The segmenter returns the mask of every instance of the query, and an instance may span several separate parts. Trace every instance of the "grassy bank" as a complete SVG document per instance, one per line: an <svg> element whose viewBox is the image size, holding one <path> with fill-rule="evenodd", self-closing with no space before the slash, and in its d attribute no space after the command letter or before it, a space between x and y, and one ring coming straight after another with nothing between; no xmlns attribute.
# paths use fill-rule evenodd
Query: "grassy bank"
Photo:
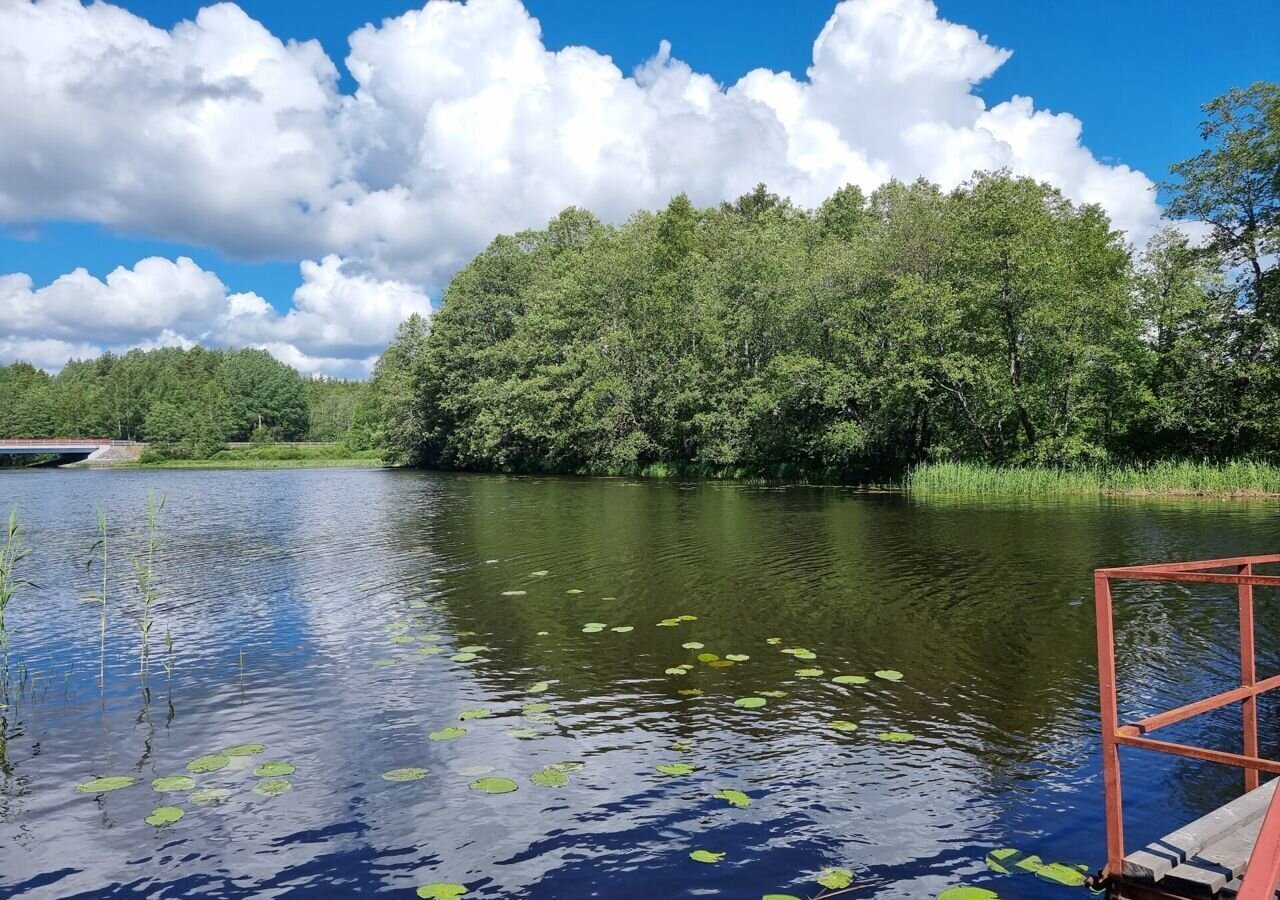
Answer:
<svg viewBox="0 0 1280 900"><path fill-rule="evenodd" d="M384 465L378 450L356 451L339 444L319 446L266 445L224 449L205 459L192 459L144 457L138 466L152 468L251 468L260 469L326 467L376 467Z"/></svg>
<svg viewBox="0 0 1280 900"><path fill-rule="evenodd" d="M957 463L942 463L926 465L914 469L907 478L906 487L912 492L957 495L1016 495L1039 496L1072 495L1147 495L1244 497L1253 496L1280 496L1280 466L1244 461L1226 463L1162 462L1143 467L1125 467L1062 469L1043 467L1003 467Z"/></svg>

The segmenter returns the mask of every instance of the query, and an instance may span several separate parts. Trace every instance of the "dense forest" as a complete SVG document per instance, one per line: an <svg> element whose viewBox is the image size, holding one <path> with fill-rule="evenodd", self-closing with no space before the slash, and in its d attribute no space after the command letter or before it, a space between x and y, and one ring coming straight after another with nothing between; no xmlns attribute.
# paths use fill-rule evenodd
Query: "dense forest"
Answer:
<svg viewBox="0 0 1280 900"><path fill-rule="evenodd" d="M760 188L734 202L699 210L681 195L658 213L640 212L620 226L605 225L584 209L567 209L541 230L500 237L453 278L432 324L410 319L378 366L372 389L378 439L399 461L433 466L520 471L726 470L880 478L935 460L1067 466L1187 459L1280 458L1280 289L1275 260L1280 238L1280 87L1264 83L1223 96L1206 107L1205 152L1174 167L1167 208L1172 219L1196 220L1211 233L1196 243L1171 224L1135 256L1098 206L1072 204L1051 186L1001 172L979 174L949 193L928 182L888 183L870 195L848 186L810 212Z"/></svg>
<svg viewBox="0 0 1280 900"><path fill-rule="evenodd" d="M980 172L951 192L925 181L887 183L868 196L856 187L843 187L816 210L801 209L761 186L736 201L701 210L679 195L665 207L610 226L583 209L568 208L542 229L498 237L452 279L436 316L406 320L367 383L305 379L261 350L164 349L72 362L54 377L21 363L0 369L0 437L75 433L148 440L172 455L204 457L229 440L340 440L402 464L525 472L725 472L854 479L890 479L923 462L1103 467L1168 460L1280 459L1280 86L1262 82L1207 104L1202 153L1173 167L1165 192L1170 224L1136 252L1097 206L1072 203L1051 185L1001 172Z"/></svg>
<svg viewBox="0 0 1280 900"><path fill-rule="evenodd" d="M71 361L55 376L21 362L0 368L0 437L91 436L151 442L158 454L197 459L211 455L229 441L359 440L359 429L352 428L366 383L331 380L304 380L298 372L261 350L211 350L197 347L131 351L121 357L108 352L95 360Z"/></svg>

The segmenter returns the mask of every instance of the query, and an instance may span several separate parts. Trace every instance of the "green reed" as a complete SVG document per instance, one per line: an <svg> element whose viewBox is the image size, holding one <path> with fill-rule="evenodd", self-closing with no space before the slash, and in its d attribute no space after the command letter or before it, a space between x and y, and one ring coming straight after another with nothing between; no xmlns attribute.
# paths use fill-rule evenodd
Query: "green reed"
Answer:
<svg viewBox="0 0 1280 900"><path fill-rule="evenodd" d="M6 705L10 690L9 654L8 649L8 633L5 616L7 608L20 588L32 584L28 580L19 578L16 572L19 563L27 556L29 552L24 543L22 529L18 520L18 509L15 505L10 512L4 532L4 542L0 547L0 705Z"/></svg>
<svg viewBox="0 0 1280 900"><path fill-rule="evenodd" d="M142 556L132 560L140 600L139 621L141 647L140 673L145 680L149 663L149 637L153 622L153 609L160 596L155 577L155 557L162 541L158 528L158 516L165 506L166 496L161 496L157 502L154 492L149 492L145 548Z"/></svg>
<svg viewBox="0 0 1280 900"><path fill-rule="evenodd" d="M1165 461L1143 466L1057 468L1041 466L996 466L962 463L938 463L922 465L911 471L906 481L907 489L914 492L959 495L1142 495L1243 497L1280 494L1280 465L1243 460L1224 463L1181 461Z"/></svg>
<svg viewBox="0 0 1280 900"><path fill-rule="evenodd" d="M100 507L97 511L97 525L98 537L90 549L90 555L85 567L91 572L95 563L101 564L101 590L96 599L101 605L100 628L100 687L105 689L105 644L108 621L109 551L109 529L105 513Z"/></svg>

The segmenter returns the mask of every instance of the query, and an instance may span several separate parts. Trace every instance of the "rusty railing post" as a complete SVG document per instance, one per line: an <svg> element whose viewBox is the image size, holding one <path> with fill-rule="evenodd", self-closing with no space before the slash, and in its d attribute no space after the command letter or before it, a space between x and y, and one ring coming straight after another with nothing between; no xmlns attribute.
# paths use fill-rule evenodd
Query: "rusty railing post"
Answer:
<svg viewBox="0 0 1280 900"><path fill-rule="evenodd" d="M1249 584L1240 584L1238 588L1239 621L1241 660L1241 687L1256 688L1255 640L1253 586ZM1251 693L1242 703L1243 727L1243 751L1246 756L1257 757L1259 753L1257 707L1257 695ZM1257 769L1246 768L1244 774L1245 790L1249 791L1258 788L1260 781ZM1239 574L1252 575L1252 564L1246 563L1238 567Z"/></svg>
<svg viewBox="0 0 1280 900"><path fill-rule="evenodd" d="M1110 582L1107 576L1094 572L1095 605L1102 741L1102 752L1107 850L1107 861L1104 876L1118 877L1122 874L1124 851L1122 800L1121 794L1119 747L1116 741L1119 725L1112 600Z"/></svg>

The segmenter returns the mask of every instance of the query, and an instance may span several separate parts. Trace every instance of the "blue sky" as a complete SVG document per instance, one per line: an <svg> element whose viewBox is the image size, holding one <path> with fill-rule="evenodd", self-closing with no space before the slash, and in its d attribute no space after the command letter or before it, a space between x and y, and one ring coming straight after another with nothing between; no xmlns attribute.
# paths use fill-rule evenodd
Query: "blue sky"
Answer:
<svg viewBox="0 0 1280 900"><path fill-rule="evenodd" d="M1031 3L1024 0L937 0L936 18L971 28L1012 55L972 89L990 108L1018 94L1032 98L1035 110L1069 114L1084 123L1080 141L1092 154L1090 165L1127 164L1158 184L1170 163L1198 151L1199 105L1230 87L1261 79L1280 80L1280 53L1275 52L1275 35L1280 34L1280 2L1122 2ZM100 279L119 265L129 267L143 257L191 257L203 271L215 273L229 291L255 292L282 313L290 310L301 258L317 259L332 248L344 265L413 284L436 297L457 262L484 243L484 223L464 223L472 232L437 265L406 265L404 247L385 253L371 244L312 241L300 248L274 234L260 242L191 236L199 228L180 227L144 209L71 217L54 209L19 219L11 211L0 235L0 273L27 273L36 289L80 265ZM656 53L660 40L670 40L672 56L727 87L756 67L803 76L813 59L814 40L834 11L834 2L742 0L731 5L714 2L559 0L527 0L525 7L540 22L546 50L581 44L610 57L627 76ZM340 73L339 91L352 94L357 82L344 66L349 35L366 23L399 16L413 6L386 0L334 3L321 0L242 0L243 10L279 39L318 39ZM163 29L195 16L202 4L188 0L122 0L117 4ZM535 224L543 208L534 202L528 210L494 216L497 226ZM698 174L677 173L658 182L678 186L700 183ZM892 173L906 178L911 163L890 156ZM638 201L657 206L665 197L657 186ZM91 170L68 175L65 181L96 177L89 162L79 162ZM601 205L602 186L580 200ZM873 133L878 124L871 115L857 127ZM172 215L197 216L206 212L195 205ZM429 197L417 209L417 215L432 215ZM710 200L716 189L707 186L696 200ZM84 204L71 197L62 208L80 209ZM618 195L619 211L636 197Z"/></svg>

